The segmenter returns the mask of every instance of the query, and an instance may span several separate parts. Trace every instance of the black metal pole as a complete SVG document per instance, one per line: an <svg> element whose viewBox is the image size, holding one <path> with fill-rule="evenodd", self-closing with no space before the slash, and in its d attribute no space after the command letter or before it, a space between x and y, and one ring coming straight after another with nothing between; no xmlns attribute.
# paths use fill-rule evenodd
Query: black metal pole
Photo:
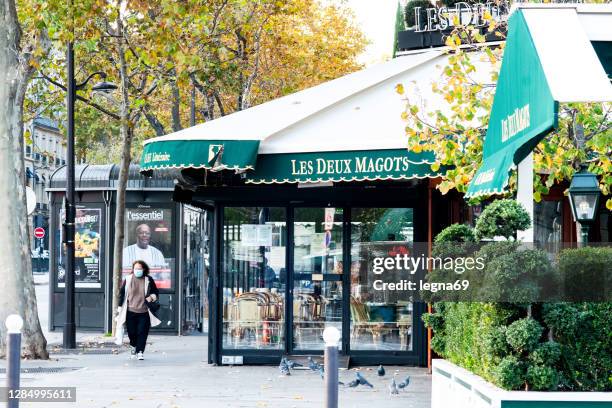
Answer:
<svg viewBox="0 0 612 408"><path fill-rule="evenodd" d="M582 246L584 247L588 246L589 228L589 226L590 225L581 223L581 236Z"/></svg>
<svg viewBox="0 0 612 408"><path fill-rule="evenodd" d="M324 351L324 375L325 385L324 408L338 408L338 349L336 344L332 345L326 344Z"/></svg>
<svg viewBox="0 0 612 408"><path fill-rule="evenodd" d="M66 268L65 275L65 323L63 333L63 348L76 349L75 300L75 275L74 271L75 259L75 186L74 139L74 120L75 94L74 63L74 53L72 41L67 46L67 148L66 205L65 212L66 216L65 221Z"/></svg>
<svg viewBox="0 0 612 408"><path fill-rule="evenodd" d="M6 385L9 398L7 400L7 408L17 408L19 405L19 398L10 398L11 396L15 397L20 387L20 374L21 332L14 333L10 331L7 336L7 370Z"/></svg>

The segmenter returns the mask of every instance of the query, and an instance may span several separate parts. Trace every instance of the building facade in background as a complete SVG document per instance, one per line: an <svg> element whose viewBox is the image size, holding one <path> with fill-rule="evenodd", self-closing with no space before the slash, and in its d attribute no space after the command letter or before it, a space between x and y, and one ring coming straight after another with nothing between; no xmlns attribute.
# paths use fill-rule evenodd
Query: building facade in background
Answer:
<svg viewBox="0 0 612 408"><path fill-rule="evenodd" d="M48 196L46 190L51 176L57 168L65 165L67 155L65 138L61 133L56 122L44 117L38 117L25 124L24 134L25 134L24 152L26 177L26 185L32 188L36 196L36 206L34 211L30 216L30 224L32 231L31 245L34 270L47 270L48 260L49 207ZM39 227L45 229L45 238L39 239L34 237L33 230Z"/></svg>

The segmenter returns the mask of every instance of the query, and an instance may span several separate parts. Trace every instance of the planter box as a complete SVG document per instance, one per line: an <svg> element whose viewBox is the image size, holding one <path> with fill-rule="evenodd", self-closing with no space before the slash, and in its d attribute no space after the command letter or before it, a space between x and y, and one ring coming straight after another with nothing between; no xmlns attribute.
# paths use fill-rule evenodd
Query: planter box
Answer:
<svg viewBox="0 0 612 408"><path fill-rule="evenodd" d="M443 359L434 359L432 367L432 387L431 408L438 408L572 408L612 408L612 393L598 392L541 392L505 391L474 374Z"/></svg>

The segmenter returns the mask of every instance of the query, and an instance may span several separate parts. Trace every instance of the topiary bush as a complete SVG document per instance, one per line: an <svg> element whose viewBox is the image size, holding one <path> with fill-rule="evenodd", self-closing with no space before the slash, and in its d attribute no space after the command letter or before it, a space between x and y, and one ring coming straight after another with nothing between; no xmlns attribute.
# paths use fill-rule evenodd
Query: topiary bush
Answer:
<svg viewBox="0 0 612 408"><path fill-rule="evenodd" d="M543 331L542 326L535 320L531 318L525 318L513 322L507 327L506 336L507 341L514 351L520 354L534 350L538 343Z"/></svg>
<svg viewBox="0 0 612 408"><path fill-rule="evenodd" d="M561 347L558 342L551 341L547 341L549 342L542 343L537 346L529 356L529 360L535 365L556 366L560 359L561 355Z"/></svg>
<svg viewBox="0 0 612 408"><path fill-rule="evenodd" d="M522 363L516 356L511 355L503 358L495 369L495 378L498 385L504 388L513 390L521 388L526 382L524 365Z"/></svg>
<svg viewBox="0 0 612 408"><path fill-rule="evenodd" d="M559 381L559 372L552 367L539 365L528 366L526 375L530 390L537 391L550 391L555 390Z"/></svg>
<svg viewBox="0 0 612 408"><path fill-rule="evenodd" d="M438 234L437 235L434 240L435 243L450 242L477 242L476 233L473 228L467 225L463 224L453 224L447 227Z"/></svg>
<svg viewBox="0 0 612 408"><path fill-rule="evenodd" d="M515 237L517 231L522 231L528 229L531 225L531 220L529 215L522 205L515 200L509 199L497 200L487 206L483 211L476 223L476 231L480 239L492 239L499 236L509 239Z"/></svg>
<svg viewBox="0 0 612 408"><path fill-rule="evenodd" d="M551 298L556 295L557 284L557 276L546 253L540 250L523 248L520 243L513 241L504 241L500 242L491 242L484 245L476 252L474 256L485 260L485 268L481 270L474 270L469 277L475 285L471 286L478 291L475 300L481 301L527 303Z"/></svg>

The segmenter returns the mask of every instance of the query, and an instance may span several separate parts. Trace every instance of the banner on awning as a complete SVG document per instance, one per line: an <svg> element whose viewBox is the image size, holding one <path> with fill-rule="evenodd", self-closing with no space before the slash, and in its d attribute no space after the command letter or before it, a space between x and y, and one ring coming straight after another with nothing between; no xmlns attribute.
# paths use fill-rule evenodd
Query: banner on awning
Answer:
<svg viewBox="0 0 612 408"><path fill-rule="evenodd" d="M430 167L433 162L433 155L426 153L414 153L404 149L390 149L386 150L352 151L317 152L273 154L262 154L258 157L255 169L246 174L246 183L255 184L328 182L378 180L390 179L395 180L432 177L440 176L443 171L433 172Z"/></svg>
<svg viewBox="0 0 612 408"><path fill-rule="evenodd" d="M140 166L141 171L168 168L202 168L214 170L246 170L253 169L256 161L260 140L201 140L175 139L169 140L155 141L144 145Z"/></svg>

